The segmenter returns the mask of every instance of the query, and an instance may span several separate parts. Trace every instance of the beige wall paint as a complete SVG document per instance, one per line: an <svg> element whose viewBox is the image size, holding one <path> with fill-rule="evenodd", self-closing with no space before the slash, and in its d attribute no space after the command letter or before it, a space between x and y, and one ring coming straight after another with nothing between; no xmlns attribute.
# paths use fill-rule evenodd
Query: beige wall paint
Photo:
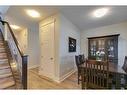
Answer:
<svg viewBox="0 0 127 95"><path fill-rule="evenodd" d="M86 38L91 37L102 36L107 35L120 34L118 41L119 41L118 44L118 63L121 67L123 65L124 61L124 57L127 56L127 22L122 22L124 23L115 24L107 26L101 27L98 28L85 31L85 30L81 32L81 52L85 54L86 58L88 55L88 39Z"/></svg>

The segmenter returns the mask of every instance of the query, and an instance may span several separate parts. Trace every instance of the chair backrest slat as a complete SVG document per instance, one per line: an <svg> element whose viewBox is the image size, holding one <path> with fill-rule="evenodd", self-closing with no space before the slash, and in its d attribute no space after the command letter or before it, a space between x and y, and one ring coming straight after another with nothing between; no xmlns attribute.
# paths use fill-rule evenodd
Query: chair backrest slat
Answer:
<svg viewBox="0 0 127 95"><path fill-rule="evenodd" d="M125 72L127 73L127 56L125 56L124 63L122 67Z"/></svg>
<svg viewBox="0 0 127 95"><path fill-rule="evenodd" d="M80 64L79 57L80 56L75 56L75 60L77 68L78 68Z"/></svg>
<svg viewBox="0 0 127 95"><path fill-rule="evenodd" d="M86 75L87 81L86 82L88 86L91 85L93 85L93 88L95 86L97 88L107 88L108 84L108 67L109 69L108 65L109 66L107 61L101 61L91 60L87 60L86 63L86 68L85 66L86 70Z"/></svg>
<svg viewBox="0 0 127 95"><path fill-rule="evenodd" d="M80 54L79 57L80 64L84 64L85 60L85 58L84 54Z"/></svg>
<svg viewBox="0 0 127 95"><path fill-rule="evenodd" d="M103 75L104 76L105 76L104 72L105 74L104 69L104 64L102 67L103 69L103 73L102 71ZM102 86L104 86L104 77L102 80Z"/></svg>

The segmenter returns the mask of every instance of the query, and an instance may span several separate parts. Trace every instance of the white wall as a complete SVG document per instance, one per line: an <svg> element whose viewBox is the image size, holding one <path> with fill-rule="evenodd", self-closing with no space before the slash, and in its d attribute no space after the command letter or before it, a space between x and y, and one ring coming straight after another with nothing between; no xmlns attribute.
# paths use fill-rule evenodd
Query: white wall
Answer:
<svg viewBox="0 0 127 95"><path fill-rule="evenodd" d="M28 45L27 46L28 42L27 43L28 39L27 40L28 36L27 33L28 35L27 31L29 31L25 28L26 29L23 29L19 31L14 31L14 33L19 44L21 49L24 54L27 54L27 47Z"/></svg>
<svg viewBox="0 0 127 95"><path fill-rule="evenodd" d="M64 76L65 75L70 72L70 71L75 70L76 67L75 62L75 55L79 54L80 52L80 32L78 28L68 20L65 16L61 14L60 17L60 49L59 53L60 59L60 77ZM68 52L68 37L70 37L75 38L77 42L76 51L77 52Z"/></svg>
<svg viewBox="0 0 127 95"><path fill-rule="evenodd" d="M39 50L39 25L38 24L35 24L31 25L28 29L28 58L29 56L28 62L29 60L28 68L31 68L39 66L39 55L40 57L39 53L40 55Z"/></svg>
<svg viewBox="0 0 127 95"><path fill-rule="evenodd" d="M5 16L5 20L9 22L11 24L15 24L21 27L22 28L27 28L28 43L26 47L29 47L27 48L28 60L28 68L31 68L39 66L39 24L37 23L33 23L29 24L26 22L17 18L8 16Z"/></svg>
<svg viewBox="0 0 127 95"><path fill-rule="evenodd" d="M124 57L127 56L127 22L122 22L124 23L115 24L107 26L101 27L98 28L85 31L82 31L81 34L81 52L85 54L86 58L88 55L88 39L86 38L91 37L102 36L107 35L120 34L118 41L118 63L121 67L122 66L124 61Z"/></svg>

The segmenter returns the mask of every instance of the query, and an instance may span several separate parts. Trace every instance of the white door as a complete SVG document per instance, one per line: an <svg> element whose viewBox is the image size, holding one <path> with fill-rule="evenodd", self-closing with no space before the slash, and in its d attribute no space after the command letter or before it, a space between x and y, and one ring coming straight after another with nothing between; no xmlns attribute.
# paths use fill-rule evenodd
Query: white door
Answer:
<svg viewBox="0 0 127 95"><path fill-rule="evenodd" d="M52 23L47 24L43 26L42 26L40 30L40 34L41 48L41 70L43 71L41 71L43 75L52 79L54 75L54 22Z"/></svg>

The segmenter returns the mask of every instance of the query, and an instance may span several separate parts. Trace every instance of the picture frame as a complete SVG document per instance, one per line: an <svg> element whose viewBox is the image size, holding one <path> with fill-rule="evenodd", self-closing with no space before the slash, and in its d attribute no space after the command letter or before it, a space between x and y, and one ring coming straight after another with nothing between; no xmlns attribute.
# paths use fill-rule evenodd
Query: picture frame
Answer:
<svg viewBox="0 0 127 95"><path fill-rule="evenodd" d="M69 48L69 52L76 52L76 39L75 39L71 37L69 37L69 41L68 44Z"/></svg>

